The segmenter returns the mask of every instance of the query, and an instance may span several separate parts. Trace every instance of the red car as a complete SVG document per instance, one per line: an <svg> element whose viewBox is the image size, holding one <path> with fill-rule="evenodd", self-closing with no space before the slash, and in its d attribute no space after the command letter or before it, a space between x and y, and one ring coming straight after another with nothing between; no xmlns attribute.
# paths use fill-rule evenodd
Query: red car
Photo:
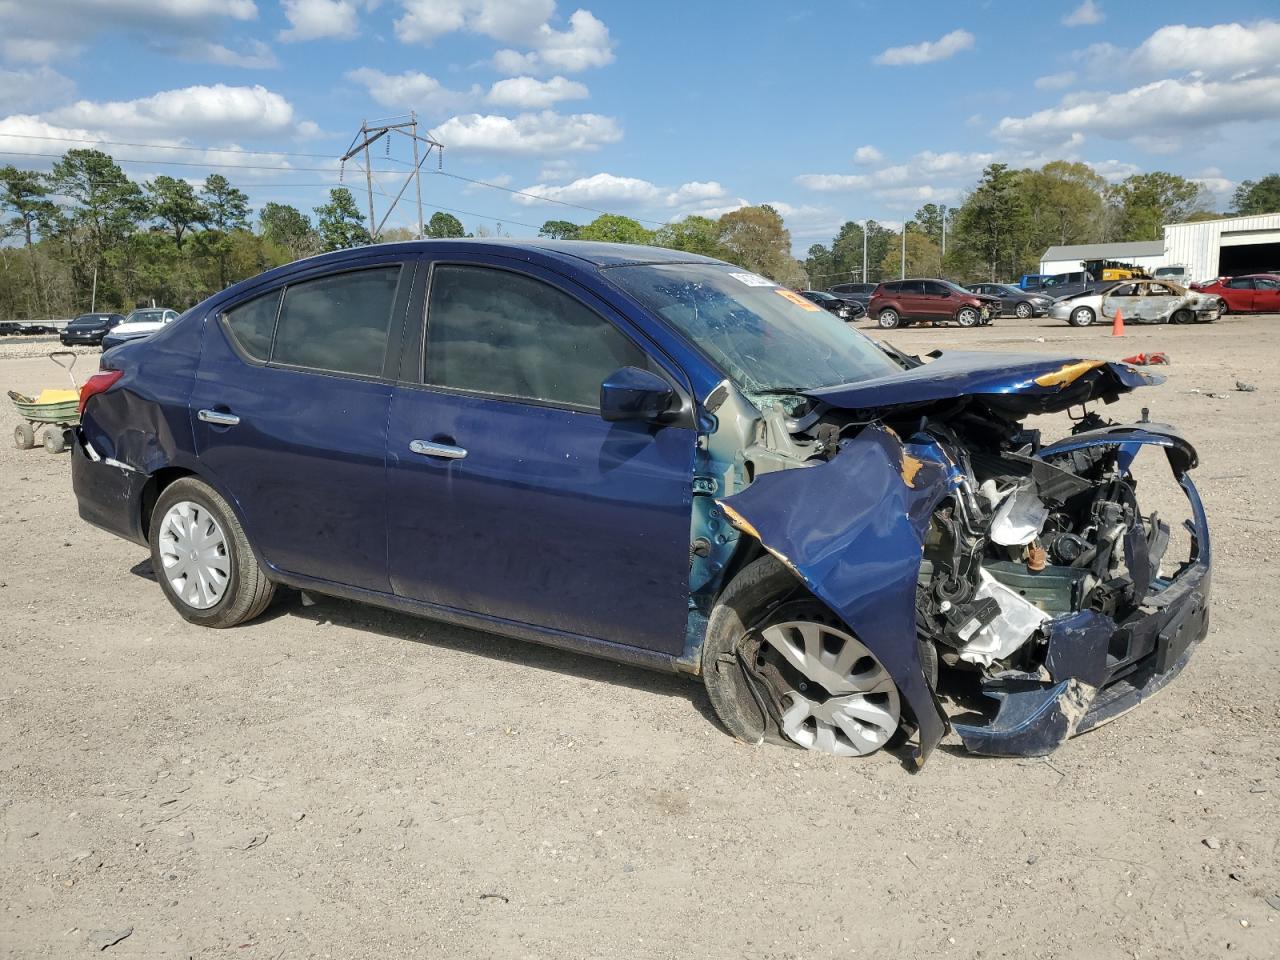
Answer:
<svg viewBox="0 0 1280 960"><path fill-rule="evenodd" d="M987 323L1001 312L1001 302L999 298L974 293L947 281L932 279L908 279L881 283L872 294L867 311L881 329L891 329L917 322L943 323L954 322L963 327L971 327Z"/></svg>
<svg viewBox="0 0 1280 960"><path fill-rule="evenodd" d="M1244 313L1249 312L1280 313L1280 274L1255 274L1231 278L1221 278L1211 283L1195 285L1195 289L1203 293L1217 295L1223 305L1221 313Z"/></svg>

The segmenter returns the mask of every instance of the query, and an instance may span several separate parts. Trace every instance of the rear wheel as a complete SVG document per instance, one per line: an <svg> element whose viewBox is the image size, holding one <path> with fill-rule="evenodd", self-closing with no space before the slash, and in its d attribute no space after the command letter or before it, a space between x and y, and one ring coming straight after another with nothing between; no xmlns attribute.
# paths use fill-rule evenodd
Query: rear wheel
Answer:
<svg viewBox="0 0 1280 960"><path fill-rule="evenodd" d="M166 487L158 498L152 514L149 536L153 569L165 595L180 614L190 622L216 628L232 627L261 615L271 601L275 587L257 562L238 519L220 495L204 482L185 476Z"/></svg>
<svg viewBox="0 0 1280 960"><path fill-rule="evenodd" d="M880 329L892 329L896 328L900 325L901 319L897 311L891 308L887 308L880 311L877 317L877 324Z"/></svg>
<svg viewBox="0 0 1280 960"><path fill-rule="evenodd" d="M825 606L799 588L794 576L773 556L766 556L745 567L726 589L712 614L702 655L703 679L717 715L735 738L759 744L772 729L800 747L839 756L859 756L873 753L888 743L901 726L901 704L898 689L880 661Z"/></svg>
<svg viewBox="0 0 1280 960"><path fill-rule="evenodd" d="M1032 317L1034 312L1033 308L1030 303L1024 302L1019 302L1015 307L1014 311L1016 316L1021 319L1028 319Z"/></svg>
<svg viewBox="0 0 1280 960"><path fill-rule="evenodd" d="M1085 327L1093 324L1097 318L1093 308L1082 306L1072 310L1069 316L1069 323L1074 326L1081 327Z"/></svg>
<svg viewBox="0 0 1280 960"><path fill-rule="evenodd" d="M25 450L32 449L35 445L35 441L34 432L30 424L24 422L17 425L14 432L15 446L19 449Z"/></svg>
<svg viewBox="0 0 1280 960"><path fill-rule="evenodd" d="M66 440L65 431L60 427L51 426L45 428L41 434L41 442L46 452L52 454L62 453L66 448Z"/></svg>
<svg viewBox="0 0 1280 960"><path fill-rule="evenodd" d="M978 310L972 307L963 307L956 313L956 322L962 327L971 327L975 326L979 323L981 316Z"/></svg>

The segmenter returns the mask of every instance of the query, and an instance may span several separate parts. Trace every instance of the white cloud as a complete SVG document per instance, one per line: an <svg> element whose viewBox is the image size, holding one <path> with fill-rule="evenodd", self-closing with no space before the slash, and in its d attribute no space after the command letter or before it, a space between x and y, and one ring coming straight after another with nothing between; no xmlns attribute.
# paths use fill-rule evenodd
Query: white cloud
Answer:
<svg viewBox="0 0 1280 960"><path fill-rule="evenodd" d="M598 173L561 185L542 183L523 188L522 193L535 196L514 196L515 201L527 207L557 201L599 208L621 208L635 210L670 209L672 218L692 213L705 214L726 196L723 186L715 181L692 181L673 189L655 184L647 180L604 173Z"/></svg>
<svg viewBox="0 0 1280 960"><path fill-rule="evenodd" d="M519 76L498 81L493 84L486 98L489 103L504 106L511 106L523 109L536 109L548 107L560 101L587 98L589 94L587 87L581 83L558 76L542 81L526 76Z"/></svg>
<svg viewBox="0 0 1280 960"><path fill-rule="evenodd" d="M957 29L945 35L936 41L925 41L918 44L889 48L883 51L873 59L876 64L893 66L916 65L944 60L974 46L975 38L973 34L963 29Z"/></svg>
<svg viewBox="0 0 1280 960"><path fill-rule="evenodd" d="M1069 70L1039 77L1034 82L1034 86L1041 90L1052 90L1061 89L1074 83L1076 79L1075 72Z"/></svg>
<svg viewBox="0 0 1280 960"><path fill-rule="evenodd" d="M249 21L258 18L258 9L253 0L48 0L39 4L12 0L0 0L0 50L8 60L41 64L69 54L100 31L121 28L143 32L147 36L179 34L197 35L218 20Z"/></svg>
<svg viewBox="0 0 1280 960"><path fill-rule="evenodd" d="M992 153L935 152L926 150L916 154L905 163L887 165L866 173L850 174L833 173L800 175L795 178L796 183L815 192L839 192L875 189L878 197L891 190L904 191L919 191L938 179L971 179L997 157Z"/></svg>
<svg viewBox="0 0 1280 960"><path fill-rule="evenodd" d="M1162 80L1118 93L1084 94L1065 99L1060 105L1022 117L1004 117L994 130L1005 140L1055 142L1091 134L1114 140L1126 140L1156 151L1172 149L1184 139L1202 139L1209 128L1235 122L1273 122L1280 117L1280 76L1258 76L1226 81L1210 81L1191 78Z"/></svg>
<svg viewBox="0 0 1280 960"><path fill-rule="evenodd" d="M303 41L327 38L344 39L356 36L359 31L358 0L281 0L283 11L291 25L289 29L280 32L278 38L283 41Z"/></svg>
<svg viewBox="0 0 1280 960"><path fill-rule="evenodd" d="M1261 21L1253 24L1228 23L1205 27L1194 27L1183 25L1168 25L1157 30L1135 49L1130 59L1132 67L1147 73L1169 73L1190 68L1205 74L1229 74L1255 67L1272 66L1276 63L1280 49L1280 21Z"/></svg>
<svg viewBox="0 0 1280 960"><path fill-rule="evenodd" d="M558 182L572 179L576 174L575 168L571 162L565 159L551 159L543 163L536 178L541 182Z"/></svg>
<svg viewBox="0 0 1280 960"><path fill-rule="evenodd" d="M390 75L369 67L364 67L346 72L346 78L365 87L372 98L381 105L395 108L439 110L457 109L478 98L481 92L477 86L468 91L457 91L446 88L436 79L417 71L407 71L401 74Z"/></svg>
<svg viewBox="0 0 1280 960"><path fill-rule="evenodd" d="M118 137L161 136L214 138L294 135L315 133L315 124L296 119L292 105L284 97L261 86L240 87L219 84L211 86L195 86L159 92L151 96L128 101L80 101L51 111L47 116L48 122L63 126L110 130Z"/></svg>
<svg viewBox="0 0 1280 960"><path fill-rule="evenodd" d="M1062 23L1068 27L1086 26L1099 24L1105 20L1105 15L1095 0L1084 0L1081 4L1062 18Z"/></svg>
<svg viewBox="0 0 1280 960"><path fill-rule="evenodd" d="M1142 172L1142 168L1135 164L1112 159L1095 162L1087 162L1088 166L1110 183L1117 183L1133 175Z"/></svg>
<svg viewBox="0 0 1280 960"><path fill-rule="evenodd" d="M615 118L593 114L562 115L548 110L535 113L523 113L513 117L473 114L452 117L431 131L432 137L451 150L468 150L505 153L532 154L593 150L602 145L616 142L622 138L622 132Z"/></svg>
<svg viewBox="0 0 1280 960"><path fill-rule="evenodd" d="M279 66L274 53L269 46L259 40L253 39L246 42L243 49L235 50L219 43L202 39L192 39L173 46L156 44L156 49L188 61L251 69L273 69Z"/></svg>
<svg viewBox="0 0 1280 960"><path fill-rule="evenodd" d="M884 156L881 151L874 146L870 145L864 145L856 148L853 159L856 164L871 165L883 162Z"/></svg>
<svg viewBox="0 0 1280 960"><path fill-rule="evenodd" d="M496 68L508 74L536 74L556 72L576 72L610 63L614 58L608 27L588 10L578 9L569 17L567 29L558 30L549 23L556 10L555 0L401 0L403 13L395 22L395 34L402 42L429 44L443 35L460 31L475 33L509 45L495 54L493 61Z"/></svg>
<svg viewBox="0 0 1280 960"><path fill-rule="evenodd" d="M58 72L46 66L41 66L33 69L8 70L0 69L0 112L6 113L36 109L66 99L74 93L75 87L73 82Z"/></svg>

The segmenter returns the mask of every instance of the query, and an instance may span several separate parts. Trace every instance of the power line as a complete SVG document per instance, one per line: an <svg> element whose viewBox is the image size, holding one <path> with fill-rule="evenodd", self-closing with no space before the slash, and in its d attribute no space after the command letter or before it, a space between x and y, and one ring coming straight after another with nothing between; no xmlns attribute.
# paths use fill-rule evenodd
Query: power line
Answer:
<svg viewBox="0 0 1280 960"><path fill-rule="evenodd" d="M613 212L511 188L478 179L470 178L444 171L434 171L433 175L444 176L474 184L500 190L515 195L595 213L601 215L617 215ZM640 222L655 224L662 226L668 222L636 217L631 218Z"/></svg>
<svg viewBox="0 0 1280 960"><path fill-rule="evenodd" d="M86 143L156 149L180 150L202 152L218 152L299 157L321 159L332 159L330 154L294 152L275 150L255 150L238 147L210 147L118 141L95 138L82 138L47 135L37 135L0 132L0 137L79 143Z"/></svg>
<svg viewBox="0 0 1280 960"><path fill-rule="evenodd" d="M112 156L112 160L117 163L143 164L194 167L217 170L224 169L264 170L281 173L303 172L338 173L335 169L320 167L285 167L266 165L215 163L188 161L124 158ZM65 154L12 151L0 151L1 156L24 156L61 159ZM399 171L385 170L374 170L374 174L397 174Z"/></svg>

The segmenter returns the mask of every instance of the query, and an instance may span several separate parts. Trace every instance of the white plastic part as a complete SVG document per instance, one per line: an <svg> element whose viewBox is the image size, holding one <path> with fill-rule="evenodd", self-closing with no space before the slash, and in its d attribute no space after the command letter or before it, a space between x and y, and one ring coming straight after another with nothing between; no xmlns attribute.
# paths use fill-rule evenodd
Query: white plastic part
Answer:
<svg viewBox="0 0 1280 960"><path fill-rule="evenodd" d="M1000 505L991 523L989 534L992 541L1000 545L1011 546L1025 545L1038 537L1048 517L1048 509L1035 492L1034 483L1029 481L1017 487Z"/></svg>
<svg viewBox="0 0 1280 960"><path fill-rule="evenodd" d="M1007 657L1028 641L1040 625L1051 618L1016 592L1000 583L984 570L979 570L980 584L974 599L993 598L1001 608L1001 614L985 626L973 633L972 637L959 652L961 660L988 666L995 660ZM959 633L964 636L963 628Z"/></svg>

